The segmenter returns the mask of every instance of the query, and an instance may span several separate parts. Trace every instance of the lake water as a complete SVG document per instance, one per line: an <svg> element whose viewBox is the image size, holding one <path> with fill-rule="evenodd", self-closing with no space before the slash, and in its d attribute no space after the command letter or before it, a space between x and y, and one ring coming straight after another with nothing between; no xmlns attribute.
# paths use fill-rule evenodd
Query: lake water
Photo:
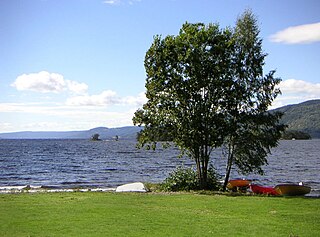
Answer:
<svg viewBox="0 0 320 237"><path fill-rule="evenodd" d="M167 149L160 148L155 151L135 148L135 141L106 141L94 142L86 140L0 140L0 186L21 186L25 185L44 186L63 188L86 187L90 188L99 187L115 187L122 184L132 182L162 182L170 172L178 166L192 166L194 162L186 158L177 158L179 153L178 149L174 147ZM280 141L279 147L272 149L272 154L268 157L269 165L264 168L265 176L256 175L240 176L234 170L231 178L246 178L253 179L255 183L272 186L281 183L291 182L296 183L303 182L312 187L312 195L320 195L320 140L296 141ZM225 160L221 159L221 150L217 150L212 155L212 162L220 174L224 174Z"/></svg>

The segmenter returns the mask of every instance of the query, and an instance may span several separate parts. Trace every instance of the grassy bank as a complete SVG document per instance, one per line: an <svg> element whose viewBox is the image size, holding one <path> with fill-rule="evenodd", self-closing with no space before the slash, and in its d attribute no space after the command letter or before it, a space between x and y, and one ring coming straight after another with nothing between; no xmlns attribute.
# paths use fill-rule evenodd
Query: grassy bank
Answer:
<svg viewBox="0 0 320 237"><path fill-rule="evenodd" d="M155 194L83 193L46 193L24 194L6 194L0 195L0 236L288 236L320 236L320 199L295 198L248 197L240 196L236 197L188 194Z"/></svg>

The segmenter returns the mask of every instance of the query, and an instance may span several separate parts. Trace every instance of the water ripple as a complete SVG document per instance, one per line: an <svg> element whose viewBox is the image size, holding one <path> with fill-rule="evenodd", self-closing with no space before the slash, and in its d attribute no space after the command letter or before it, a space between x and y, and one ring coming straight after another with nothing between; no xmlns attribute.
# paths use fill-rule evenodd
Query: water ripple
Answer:
<svg viewBox="0 0 320 237"><path fill-rule="evenodd" d="M0 186L32 185L55 186L66 188L78 186L85 187L113 187L124 183L137 181L148 182L160 182L165 179L168 174L178 166L194 166L194 163L187 158L178 159L179 151L174 147L154 151L135 148L135 141L123 141L93 142L86 140L0 140ZM280 183L291 182L295 183L304 182L312 187L313 192L320 192L320 169L319 146L320 140L300 141L281 141L278 147L272 150L272 154L268 158L269 165L264 168L265 176L255 175L242 176L233 169L231 178L248 178L258 183L271 186ZM219 149L212 153L211 159L218 172L223 174L225 167L225 159L221 159L223 152Z"/></svg>

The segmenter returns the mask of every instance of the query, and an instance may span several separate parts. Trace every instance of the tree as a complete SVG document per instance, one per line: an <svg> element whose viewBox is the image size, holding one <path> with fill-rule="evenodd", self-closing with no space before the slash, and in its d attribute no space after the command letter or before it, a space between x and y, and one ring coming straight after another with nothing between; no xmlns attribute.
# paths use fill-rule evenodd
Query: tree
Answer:
<svg viewBox="0 0 320 237"><path fill-rule="evenodd" d="M184 152L194 159L196 164L198 177L201 187L205 188L207 184L207 173L210 155L213 149L221 145L223 141L223 129L222 125L223 119L219 112L219 107L221 95L220 91L222 80L228 70L227 65L231 63L231 56L232 48L230 42L232 32L228 29L222 31L217 24L193 24L185 23L178 36L168 36L163 39L159 36L155 37L152 45L146 54L145 65L147 76L146 84L148 101L141 110L137 111L133 119L133 123L146 126L139 137L141 145L147 142L155 142L155 138L159 137L162 132L167 133L166 137L172 137L175 144Z"/></svg>
<svg viewBox="0 0 320 237"><path fill-rule="evenodd" d="M238 18L233 36L234 46L234 52L232 66L232 73L225 88L226 96L223 100L224 102L223 108L226 125L227 135L225 138L224 143L227 148L227 159L225 180L223 188L225 189L228 182L231 169L233 164L237 167L239 172L245 174L255 172L263 175L262 166L267 164L267 156L270 152L271 148L277 146L278 141L285 126L279 123L282 113L278 112L270 113L267 111L272 102L281 92L276 86L280 83L281 79L274 77L275 71L271 71L264 75L263 72L264 61L267 54L263 53L262 46L262 40L259 36L259 29L255 15L248 9Z"/></svg>
<svg viewBox="0 0 320 237"><path fill-rule="evenodd" d="M97 132L95 135L94 133L91 137L91 140L94 141L99 141L100 139L99 138L100 136Z"/></svg>
<svg viewBox="0 0 320 237"><path fill-rule="evenodd" d="M280 91L274 88L281 80L273 78L274 72L270 72L266 77L262 77L262 67L265 55L259 49L261 42L256 42L257 30L256 21L245 33L240 23L242 19L254 17L250 12L246 12L239 20L235 29L226 28L221 30L217 24L205 25L201 23L193 24L185 23L177 36L168 36L164 38L156 36L145 57L147 100L142 109L137 110L133 118L134 125L144 125L145 127L139 137L139 143L143 145L149 142L155 142L161 133L165 132L181 150L195 160L198 179L202 188L207 188L207 175L210 156L212 150L225 144L230 148L227 169L234 163L241 169L250 171L260 167L251 153L255 140L243 140L243 135L255 134L263 143L260 148L268 147L277 143L267 143L267 137L277 140L278 130L281 130L281 126L275 126L278 122L280 114L270 115L266 113L268 106ZM240 141L246 143L242 146L237 146ZM263 153L256 153L254 154L263 155ZM268 134L274 130L274 134Z"/></svg>

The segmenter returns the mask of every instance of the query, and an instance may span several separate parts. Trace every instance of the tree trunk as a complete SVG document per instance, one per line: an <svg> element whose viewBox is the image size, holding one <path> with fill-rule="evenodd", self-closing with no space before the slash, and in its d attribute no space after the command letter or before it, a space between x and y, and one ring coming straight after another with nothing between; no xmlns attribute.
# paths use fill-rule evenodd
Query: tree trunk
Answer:
<svg viewBox="0 0 320 237"><path fill-rule="evenodd" d="M202 175L200 184L200 188L202 189L206 189L207 187L207 171L206 166L204 161L201 168L202 170Z"/></svg>
<svg viewBox="0 0 320 237"><path fill-rule="evenodd" d="M208 187L208 180L207 182L208 176L208 166L210 155L211 150L209 149L208 145L198 145L200 146L195 146L192 151L192 155L196 163L197 172L197 176L199 183L200 188L203 189L207 189Z"/></svg>
<svg viewBox="0 0 320 237"><path fill-rule="evenodd" d="M197 149L195 149L194 153L194 157L196 164L197 170L197 174L198 180L201 186L202 180L202 172L200 158L199 150Z"/></svg>
<svg viewBox="0 0 320 237"><path fill-rule="evenodd" d="M233 142L231 142L228 147L228 159L226 169L226 173L224 182L223 187L223 191L226 191L226 188L229 180L231 169L232 168L234 147Z"/></svg>

